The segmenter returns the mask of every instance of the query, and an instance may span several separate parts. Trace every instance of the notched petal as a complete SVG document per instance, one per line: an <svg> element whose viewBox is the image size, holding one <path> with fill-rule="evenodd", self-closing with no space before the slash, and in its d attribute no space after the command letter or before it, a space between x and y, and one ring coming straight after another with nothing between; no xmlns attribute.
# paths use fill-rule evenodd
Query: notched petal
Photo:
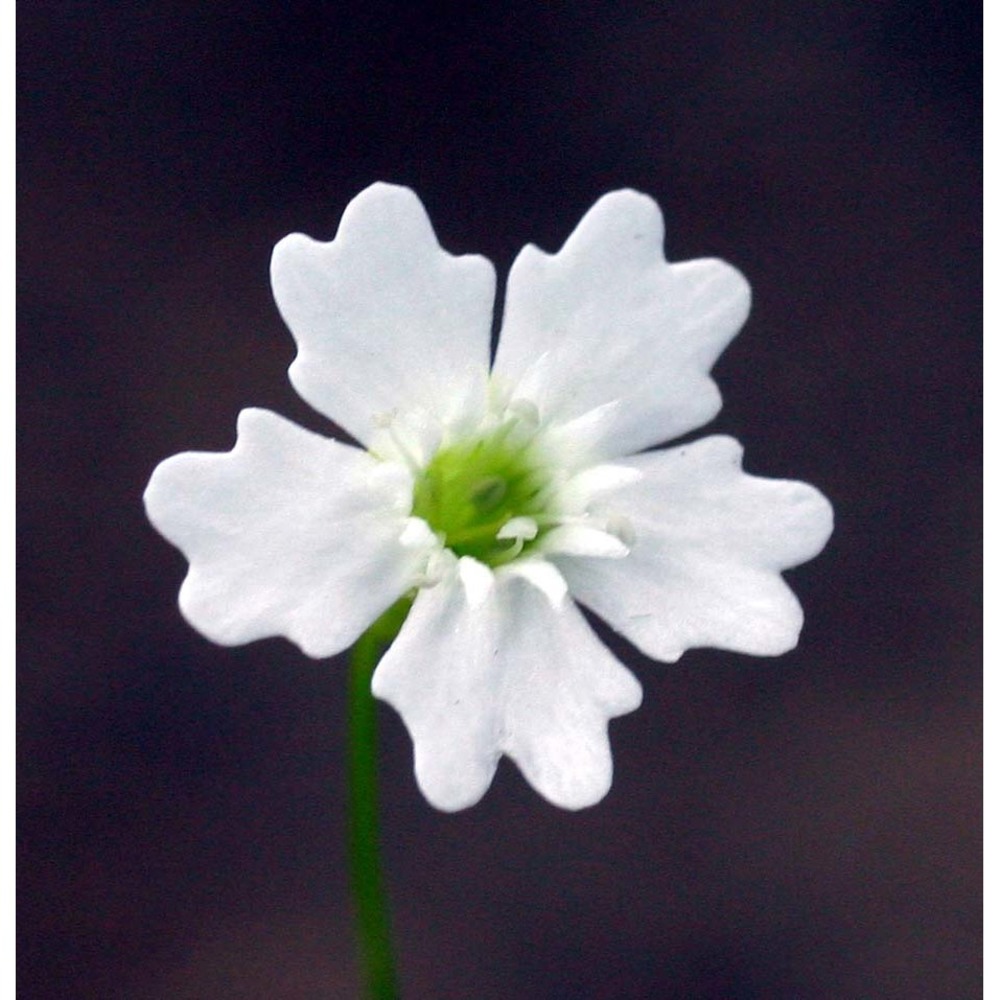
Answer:
<svg viewBox="0 0 1000 1000"><path fill-rule="evenodd" d="M178 598L186 619L204 635L222 645L237 645L268 636L284 635L312 657L330 656L351 644L372 621L414 583L422 552L403 544L413 480L403 467L379 462L360 450L310 432L266 410L252 409L240 413L237 445L228 453L185 453L166 460L155 470L145 494L148 517L157 529L183 552L191 565Z"/></svg>
<svg viewBox="0 0 1000 1000"><path fill-rule="evenodd" d="M708 646L758 655L778 655L796 646L803 619L802 609L780 573L818 555L832 532L832 508L824 496L808 484L750 476L741 470L742 449L734 439L718 436L673 449L636 456L625 463L643 474L639 481L622 487L607 499L604 513L626 517L634 537L627 560L552 557L565 575L572 594L650 656L665 661L674 661L688 648Z"/></svg>
<svg viewBox="0 0 1000 1000"><path fill-rule="evenodd" d="M504 591L503 642L501 649L507 671L502 746L533 787L554 805L573 810L595 805L606 795L611 785L613 768L608 733L609 720L637 709L643 696L638 680L599 641L571 600L554 609L537 589L514 579Z"/></svg>
<svg viewBox="0 0 1000 1000"><path fill-rule="evenodd" d="M470 590L461 570L449 574L434 587L420 590L399 634L378 665L372 679L372 694L389 703L401 716L413 740L415 777L428 802L444 811L454 811L474 805L489 788L500 754L497 735L500 725L498 690L501 677L496 660L497 626L494 601L470 599ZM472 560L464 561L464 576L475 575Z"/></svg>
<svg viewBox="0 0 1000 1000"><path fill-rule="evenodd" d="M561 250L552 256L529 245L514 262L508 285L495 371L516 386L523 380L536 395L543 418L556 425L572 422L589 412L620 400L611 429L602 434L603 458L630 454L690 431L714 417L722 400L708 373L719 355L747 318L750 300L749 284L736 269L714 258L669 265L663 253L663 220L655 201L634 191L618 191L601 198L585 216Z"/></svg>
<svg viewBox="0 0 1000 1000"><path fill-rule="evenodd" d="M535 580L530 584L505 566L483 599L473 597L458 575L419 595L400 633L374 673L372 691L399 711L413 740L417 781L429 802L441 809L457 810L475 803L487 790L502 752L512 758L531 785L552 803L571 810L599 802L611 785L612 765L607 729L609 719L636 709L641 701L641 688L632 674L600 643L571 601L554 606Z"/></svg>
<svg viewBox="0 0 1000 1000"><path fill-rule="evenodd" d="M407 188L380 183L367 188L347 206L335 239L324 243L296 233L279 241L272 256L271 273L275 301L299 348L290 372L292 382L304 399L367 445L386 415L427 410L446 420L441 403L467 406L469 397L484 393L496 281L493 267L485 258L474 255L454 256L441 248L420 199Z"/></svg>

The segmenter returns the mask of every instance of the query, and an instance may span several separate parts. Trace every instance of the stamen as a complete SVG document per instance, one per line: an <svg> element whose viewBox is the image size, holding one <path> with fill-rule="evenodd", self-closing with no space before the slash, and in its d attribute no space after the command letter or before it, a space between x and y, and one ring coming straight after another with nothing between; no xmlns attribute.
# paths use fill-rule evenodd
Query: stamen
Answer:
<svg viewBox="0 0 1000 1000"><path fill-rule="evenodd" d="M477 560L468 557L464 557L458 561L458 571L459 577L464 587L467 599L471 608L475 610L484 604L493 586L494 580L493 574L489 568Z"/></svg>
<svg viewBox="0 0 1000 1000"><path fill-rule="evenodd" d="M417 582L419 587L430 587L440 583L456 563L456 557L448 548L440 547L429 554L426 566L424 570L422 579Z"/></svg>
<svg viewBox="0 0 1000 1000"><path fill-rule="evenodd" d="M538 534L538 525L534 518L523 516L511 518L496 533L497 540L506 540L511 539L515 542L512 547L501 554L498 558L498 564L506 564L517 558L522 552L527 541L535 539Z"/></svg>
<svg viewBox="0 0 1000 1000"><path fill-rule="evenodd" d="M423 463L404 439L399 430L399 421L396 413L384 413L376 415L374 422L384 436L393 447L413 474L419 474ZM377 452L377 448L373 449Z"/></svg>
<svg viewBox="0 0 1000 1000"><path fill-rule="evenodd" d="M501 573L520 576L534 586L545 595L553 608L558 609L567 596L568 586L564 578L556 566L546 560L529 557L502 568Z"/></svg>
<svg viewBox="0 0 1000 1000"><path fill-rule="evenodd" d="M511 401L507 408L508 412L527 434L532 435L536 433L541 423L540 413L536 405L529 400L517 398Z"/></svg>
<svg viewBox="0 0 1000 1000"><path fill-rule="evenodd" d="M513 539L532 540L538 536L538 523L533 517L519 516L510 519L500 528L496 535L497 539Z"/></svg>
<svg viewBox="0 0 1000 1000"><path fill-rule="evenodd" d="M623 515L613 514L606 517L605 530L616 537L630 550L634 547L636 540L636 533L633 525L630 519Z"/></svg>
<svg viewBox="0 0 1000 1000"><path fill-rule="evenodd" d="M629 554L629 549L619 538L600 527L587 524L565 522L550 531L542 540L541 544L544 551L556 554L603 558L622 558Z"/></svg>
<svg viewBox="0 0 1000 1000"><path fill-rule="evenodd" d="M525 544L525 539L521 537L514 538L514 544L508 549L499 554L494 557L494 564L498 566L507 564L516 559L523 551Z"/></svg>
<svg viewBox="0 0 1000 1000"><path fill-rule="evenodd" d="M437 541L437 537L423 518L411 517L406 519L406 523L398 540L404 547L414 549L424 546L433 546Z"/></svg>

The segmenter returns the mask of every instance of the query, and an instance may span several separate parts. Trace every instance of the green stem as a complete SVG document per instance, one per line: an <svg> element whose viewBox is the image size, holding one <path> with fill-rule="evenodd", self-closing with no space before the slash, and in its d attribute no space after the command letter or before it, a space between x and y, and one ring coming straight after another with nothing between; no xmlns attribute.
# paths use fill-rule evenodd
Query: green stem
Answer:
<svg viewBox="0 0 1000 1000"><path fill-rule="evenodd" d="M387 907L382 885L378 826L376 705L370 689L372 674L383 650L397 634L411 603L408 598L392 607L361 636L351 652L349 676L347 769L348 773L348 847L350 875L366 992L370 1000L395 1000L399 998Z"/></svg>

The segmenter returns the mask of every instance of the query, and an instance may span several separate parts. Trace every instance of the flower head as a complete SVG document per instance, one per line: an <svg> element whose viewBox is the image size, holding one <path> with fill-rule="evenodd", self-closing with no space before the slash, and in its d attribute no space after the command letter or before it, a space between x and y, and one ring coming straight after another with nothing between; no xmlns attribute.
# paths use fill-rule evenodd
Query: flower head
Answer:
<svg viewBox="0 0 1000 1000"><path fill-rule="evenodd" d="M747 317L751 292L739 271L716 259L670 264L664 259L662 217L652 199L627 189L601 197L556 255L525 246L509 272L497 357L489 359L496 276L487 259L444 252L417 197L405 188L376 183L352 200L331 243L290 235L274 248L272 280L276 302L299 347L289 378L303 398L361 442L358 448L309 432L264 409L244 410L231 453L182 453L159 464L144 495L150 520L191 562L179 602L188 621L211 640L230 645L282 634L314 658L342 652L394 602L412 597L409 615L373 675L372 691L398 709L414 741L416 780L431 804L450 811L472 805L487 791L500 756L508 755L542 796L567 809L593 805L611 786L608 720L639 707L641 687L592 632L576 602L589 608L651 658L671 662L696 645L774 656L797 644L802 611L779 573L817 555L833 529L830 504L810 485L745 475L738 442L720 435L665 450L644 451L710 421L722 403L709 369Z"/></svg>

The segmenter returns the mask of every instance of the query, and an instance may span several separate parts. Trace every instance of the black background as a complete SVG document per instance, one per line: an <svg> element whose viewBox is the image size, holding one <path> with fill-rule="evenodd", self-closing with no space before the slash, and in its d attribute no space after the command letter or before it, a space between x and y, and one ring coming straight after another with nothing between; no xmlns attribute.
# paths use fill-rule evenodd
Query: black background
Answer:
<svg viewBox="0 0 1000 1000"><path fill-rule="evenodd" d="M270 247L290 230L331 239L346 201L377 178L407 184L420 193L446 249L488 255L502 276L524 242L555 251L599 194L628 185L652 194L665 210L669 257L723 256L747 274L756 296L750 322L715 369L726 404L711 428L742 439L750 472L811 481L834 501L838 527L823 556L788 575L807 612L800 648L774 661L696 650L671 667L622 651L646 689L642 709L611 725L617 777L607 800L577 815L544 804L506 762L482 804L455 816L432 811L413 784L408 737L391 709L381 711L384 847L407 998L654 998L704 1000L974 997L980 990L980 280L979 11L975 4L765 0L605 4L209 4L27 1L19 4L19 780L21 996L70 1000L353 997L358 994L342 846L344 660L310 661L280 639L222 650L189 629L174 606L185 562L145 521L139 497L156 462L180 450L228 450L241 406L264 405L317 430L330 429L296 397L283 374L295 351L269 297Z"/></svg>

